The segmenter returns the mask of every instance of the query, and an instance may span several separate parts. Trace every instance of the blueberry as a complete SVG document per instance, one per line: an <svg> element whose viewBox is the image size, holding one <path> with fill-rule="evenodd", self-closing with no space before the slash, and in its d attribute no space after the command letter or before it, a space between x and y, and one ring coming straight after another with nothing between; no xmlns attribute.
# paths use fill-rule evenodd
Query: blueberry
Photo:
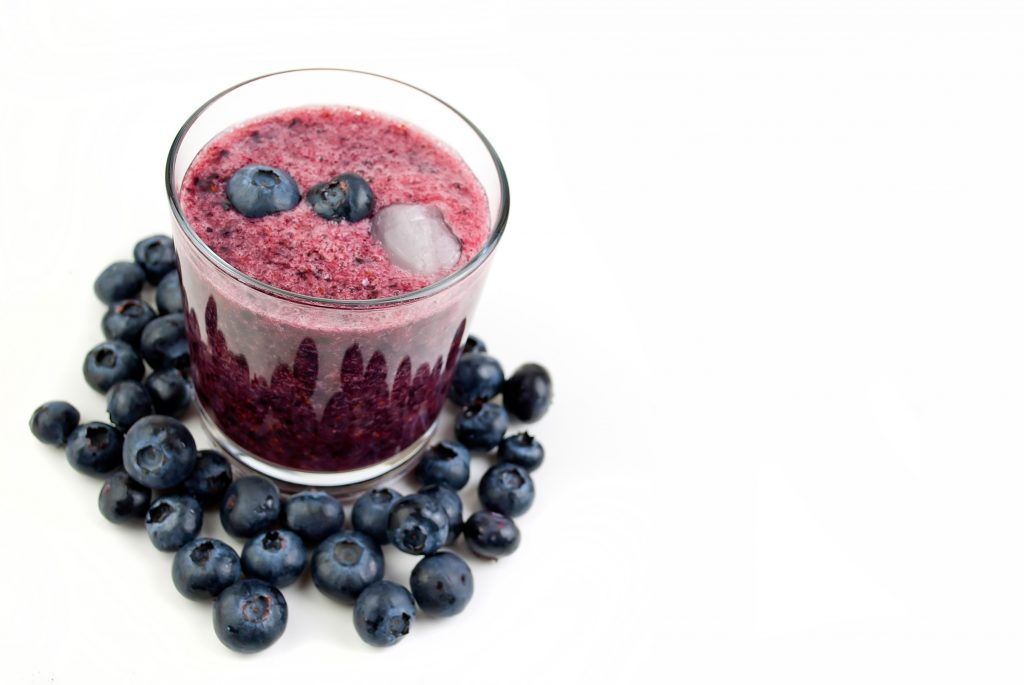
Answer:
<svg viewBox="0 0 1024 685"><path fill-rule="evenodd" d="M134 481L123 471L117 471L105 480L100 492L98 500L99 509L105 518L114 523L124 523L130 521L143 519L150 505L151 497L150 489Z"/></svg>
<svg viewBox="0 0 1024 685"><path fill-rule="evenodd" d="M401 551L411 554L430 554L441 548L448 538L449 528L447 515L438 502L428 495L415 494L403 497L394 504L390 512L388 522L388 533L390 541Z"/></svg>
<svg viewBox="0 0 1024 685"><path fill-rule="evenodd" d="M193 469L184 481L183 485L185 492L194 497L202 503L219 502L232 481L232 472L230 464L226 458L215 450L202 450L197 453L197 458Z"/></svg>
<svg viewBox="0 0 1024 685"><path fill-rule="evenodd" d="M151 541L156 548L163 551L174 551L196 538L201 529L203 521L203 512L200 504L193 497L169 495L159 498L152 503L145 516L145 526Z"/></svg>
<svg viewBox="0 0 1024 685"><path fill-rule="evenodd" d="M110 425L99 422L89 422L78 426L69 436L65 448L67 461L76 470L91 475L105 474L120 466L123 441L122 433Z"/></svg>
<svg viewBox="0 0 1024 685"><path fill-rule="evenodd" d="M190 405L192 398L192 391L190 383L178 369L170 368L154 372L145 378L144 385L152 400L156 413L171 416L181 416Z"/></svg>
<svg viewBox="0 0 1024 685"><path fill-rule="evenodd" d="M311 490L298 493L290 497L284 507L285 519L287 527L298 534L306 543L315 544L341 530L344 522L344 511L340 502L326 492Z"/></svg>
<svg viewBox="0 0 1024 685"><path fill-rule="evenodd" d="M520 542L520 532L513 520L495 512L487 511L480 511L475 513L466 520L463 530L463 535L470 550L476 555L485 559L494 559L512 554L518 547Z"/></svg>
<svg viewBox="0 0 1024 685"><path fill-rule="evenodd" d="M471 570L467 563L458 555L448 552L441 552L426 557L417 563L411 574L410 585L414 597L418 605L429 615L445 617L453 616L463 611L473 595L473 578Z"/></svg>
<svg viewBox="0 0 1024 685"><path fill-rule="evenodd" d="M465 355L475 353L486 353L487 349L485 343L479 338L471 334L467 338L462 349L462 354Z"/></svg>
<svg viewBox="0 0 1024 685"><path fill-rule="evenodd" d="M165 235L155 235L138 242L134 247L133 254L135 261L143 270L150 284L158 284L164 276L176 269L175 251L172 239Z"/></svg>
<svg viewBox="0 0 1024 685"><path fill-rule="evenodd" d="M140 346L142 354L145 359L154 370L161 370L169 368L187 369L189 362L189 352L186 331L185 317L181 312L157 317L147 324L142 333L140 340Z"/></svg>
<svg viewBox="0 0 1024 685"><path fill-rule="evenodd" d="M288 610L284 596L277 588L263 581L250 579L239 581L225 589L218 595L214 603L213 616L214 629L221 642L232 650L245 653L251 653L263 650L278 640L284 632L287 624Z"/></svg>
<svg viewBox="0 0 1024 685"><path fill-rule="evenodd" d="M445 484L457 491L465 486L469 479L470 473L470 453L463 445L453 441L443 441L430 447L423 455L414 473L423 484Z"/></svg>
<svg viewBox="0 0 1024 685"><path fill-rule="evenodd" d="M508 415L504 408L499 405L491 403L480 403L465 409L457 415L455 423L455 436L462 444L471 449L476 449L488 451L499 444L508 427L509 419Z"/></svg>
<svg viewBox="0 0 1024 685"><path fill-rule="evenodd" d="M273 482L258 476L249 476L234 481L228 488L221 503L220 514L221 523L228 533L237 537L250 537L270 528L277 522L281 509L279 490Z"/></svg>
<svg viewBox="0 0 1024 685"><path fill-rule="evenodd" d="M234 173L228 182L226 190L228 199L235 209L248 218L257 218L294 208L300 202L301 194L295 181L286 171L269 166L253 164L243 167Z"/></svg>
<svg viewBox="0 0 1024 685"><path fill-rule="evenodd" d="M409 631L416 615L416 609L413 597L410 592L400 585L391 581L381 580L367 587L359 596L353 614L354 625L359 636L367 643L374 646L392 646L401 640Z"/></svg>
<svg viewBox="0 0 1024 685"><path fill-rule="evenodd" d="M77 409L69 403L64 401L52 401L43 404L34 411L29 422L31 432L41 443L53 445L63 446L74 429L78 426L80 415Z"/></svg>
<svg viewBox="0 0 1024 685"><path fill-rule="evenodd" d="M462 512L462 502L457 492L445 484L433 484L420 489L419 493L432 497L441 507L447 516L449 532L444 544L449 545L453 544L463 527Z"/></svg>
<svg viewBox="0 0 1024 685"><path fill-rule="evenodd" d="M548 372L543 366L533 363L520 366L515 372L505 383L502 389L503 403L507 411L516 418L525 422L532 422L541 418L547 411L552 401L552 382Z"/></svg>
<svg viewBox="0 0 1024 685"><path fill-rule="evenodd" d="M195 441L185 425L172 417L153 415L138 420L126 434L123 451L123 464L130 476L140 483L156 489L169 489L182 483L194 468L197 457Z"/></svg>
<svg viewBox="0 0 1024 685"><path fill-rule="evenodd" d="M125 380L115 384L107 391L107 411L111 422L121 430L126 431L140 419L153 413L153 405L150 395L144 386L136 380Z"/></svg>
<svg viewBox="0 0 1024 685"><path fill-rule="evenodd" d="M263 532L248 540L244 546L241 556L242 569L247 577L262 579L280 588L291 584L298 579L305 567L306 559L306 549L300 537L292 531L275 529Z"/></svg>
<svg viewBox="0 0 1024 685"><path fill-rule="evenodd" d="M134 298L139 294L146 280L145 273L139 265L133 262L115 262L109 266L99 275L94 283L94 292L101 301L109 305L119 301Z"/></svg>
<svg viewBox="0 0 1024 685"><path fill-rule="evenodd" d="M156 288L155 297L158 312L162 315L183 312L183 303L180 279L177 271L172 271L161 279Z"/></svg>
<svg viewBox="0 0 1024 685"><path fill-rule="evenodd" d="M144 373L144 368L142 360L130 344L120 340L112 340L100 344L93 348L86 356L83 366L83 373L87 382L93 389L104 393L117 382L124 380L141 380Z"/></svg>
<svg viewBox="0 0 1024 685"><path fill-rule="evenodd" d="M311 564L311 573L314 584L324 594L349 604L354 603L365 588L381 579L384 571L384 560L380 546L367 535L356 531L346 531L332 535L319 544L312 555Z"/></svg>
<svg viewBox="0 0 1024 685"><path fill-rule="evenodd" d="M110 305L101 322L102 331L108 340L121 340L133 346L137 346L144 328L157 315L149 305L138 299L126 299Z"/></svg>
<svg viewBox="0 0 1024 685"><path fill-rule="evenodd" d="M475 353L461 356L456 366L451 387L449 393L449 398L459 406L467 407L479 402L485 402L496 396L501 390L505 380L504 373L500 364L495 358L481 353Z"/></svg>
<svg viewBox="0 0 1024 685"><path fill-rule="evenodd" d="M199 537L177 549L172 566L172 580L178 591L186 598L197 600L214 598L227 588L239 580L241 573L241 562L235 550L220 540Z"/></svg>
<svg viewBox="0 0 1024 685"><path fill-rule="evenodd" d="M361 495L356 501L353 507L351 519L353 528L358 531L363 532L379 544L383 545L389 543L388 532L388 519L392 506L402 497L399 492L390 488L382 488L369 491Z"/></svg>
<svg viewBox="0 0 1024 685"><path fill-rule="evenodd" d="M481 479L479 486L479 498L484 507L509 517L519 516L527 511L533 503L535 492L534 485L528 472L521 466L507 462L501 462L487 470Z"/></svg>
<svg viewBox="0 0 1024 685"><path fill-rule="evenodd" d="M542 463L545 455L543 445L527 432L523 432L504 437L499 445L497 454L499 461L507 462L519 465L529 471L535 471Z"/></svg>
<svg viewBox="0 0 1024 685"><path fill-rule="evenodd" d="M373 212L374 196L367 182L355 173L344 173L326 182L315 185L307 193L307 200L319 216L332 220L355 222L367 218Z"/></svg>

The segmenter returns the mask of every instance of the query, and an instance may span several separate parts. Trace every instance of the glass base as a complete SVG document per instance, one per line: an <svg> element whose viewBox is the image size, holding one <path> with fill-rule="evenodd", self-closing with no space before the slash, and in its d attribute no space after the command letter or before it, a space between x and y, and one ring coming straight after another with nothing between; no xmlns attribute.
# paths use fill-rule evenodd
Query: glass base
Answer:
<svg viewBox="0 0 1024 685"><path fill-rule="evenodd" d="M217 447L232 459L234 471L243 475L260 475L273 480L283 492L289 493L308 488L316 488L341 497L354 496L364 491L400 476L416 465L423 450L428 444L438 425L437 420L413 443L400 452L383 461L368 467L343 472L325 472L305 471L284 467L261 460L238 445L215 424L197 399L193 402L197 408L204 428Z"/></svg>

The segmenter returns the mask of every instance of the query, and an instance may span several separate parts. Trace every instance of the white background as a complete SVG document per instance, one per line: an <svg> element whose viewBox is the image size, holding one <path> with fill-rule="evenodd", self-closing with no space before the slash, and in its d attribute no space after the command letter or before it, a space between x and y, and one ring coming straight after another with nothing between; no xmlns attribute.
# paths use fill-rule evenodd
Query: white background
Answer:
<svg viewBox="0 0 1024 685"><path fill-rule="evenodd" d="M1018 682L1024 677L1024 430L1024 238L1024 20L1020 3L987 1L739 2L517 0L506 2L15 2L4 0L0 17L0 302L4 316L2 422L0 678L5 682L280 682L705 682L709 683ZM161 179L167 147L180 124L206 97L248 76L300 66L348 66L413 81L453 103L485 130L506 163L512 190L512 217L473 327L509 367L534 359L552 368L558 401L536 430L549 452L517 554L496 564L474 563L477 592L466 613L447 621L424 621L394 650L372 650L355 637L348 609L321 598L307 581L285 591L292 613L285 636L269 651L246 658L226 651L213 636L208 606L181 599L169 580L170 555L153 550L142 531L111 526L95 510L99 482L69 470L60 452L35 443L25 425L35 405L58 396L79 405L86 419L103 418L103 401L81 380L81 357L101 336L92 280L105 263L126 257L137 238L170 228ZM412 563L391 553L388 576L402 581Z"/></svg>

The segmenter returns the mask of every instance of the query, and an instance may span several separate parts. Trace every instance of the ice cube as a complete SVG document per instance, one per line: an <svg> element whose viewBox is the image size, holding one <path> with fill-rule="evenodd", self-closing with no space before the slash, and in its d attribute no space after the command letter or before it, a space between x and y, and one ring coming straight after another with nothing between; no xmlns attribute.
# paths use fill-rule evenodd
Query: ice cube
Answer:
<svg viewBox="0 0 1024 685"><path fill-rule="evenodd" d="M461 243L444 220L442 213L436 206L415 204L393 204L378 210L371 222L371 235L381 243L393 263L400 268L416 275L431 275L451 268L457 264L461 256Z"/></svg>

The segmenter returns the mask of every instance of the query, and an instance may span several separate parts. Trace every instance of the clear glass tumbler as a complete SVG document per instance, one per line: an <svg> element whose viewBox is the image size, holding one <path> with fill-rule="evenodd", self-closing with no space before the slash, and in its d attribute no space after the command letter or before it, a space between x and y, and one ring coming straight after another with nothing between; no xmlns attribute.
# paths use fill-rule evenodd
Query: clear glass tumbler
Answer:
<svg viewBox="0 0 1024 685"><path fill-rule="evenodd" d="M215 442L245 468L276 479L286 488L321 487L344 493L365 489L410 467L432 434L449 389L455 365L493 253L505 227L509 208L508 186L502 164L487 139L468 119L439 99L413 86L382 76L340 69L308 69L271 74L242 83L210 99L185 122L171 146L166 168L166 187L174 221L173 236L178 256L196 398L203 423ZM423 129L461 155L488 195L491 233L482 250L461 269L423 289L396 297L367 300L330 300L289 292L251 278L224 261L203 242L184 217L178 193L188 167L202 147L221 132L239 123L273 111L309 105L346 105L388 114Z"/></svg>

